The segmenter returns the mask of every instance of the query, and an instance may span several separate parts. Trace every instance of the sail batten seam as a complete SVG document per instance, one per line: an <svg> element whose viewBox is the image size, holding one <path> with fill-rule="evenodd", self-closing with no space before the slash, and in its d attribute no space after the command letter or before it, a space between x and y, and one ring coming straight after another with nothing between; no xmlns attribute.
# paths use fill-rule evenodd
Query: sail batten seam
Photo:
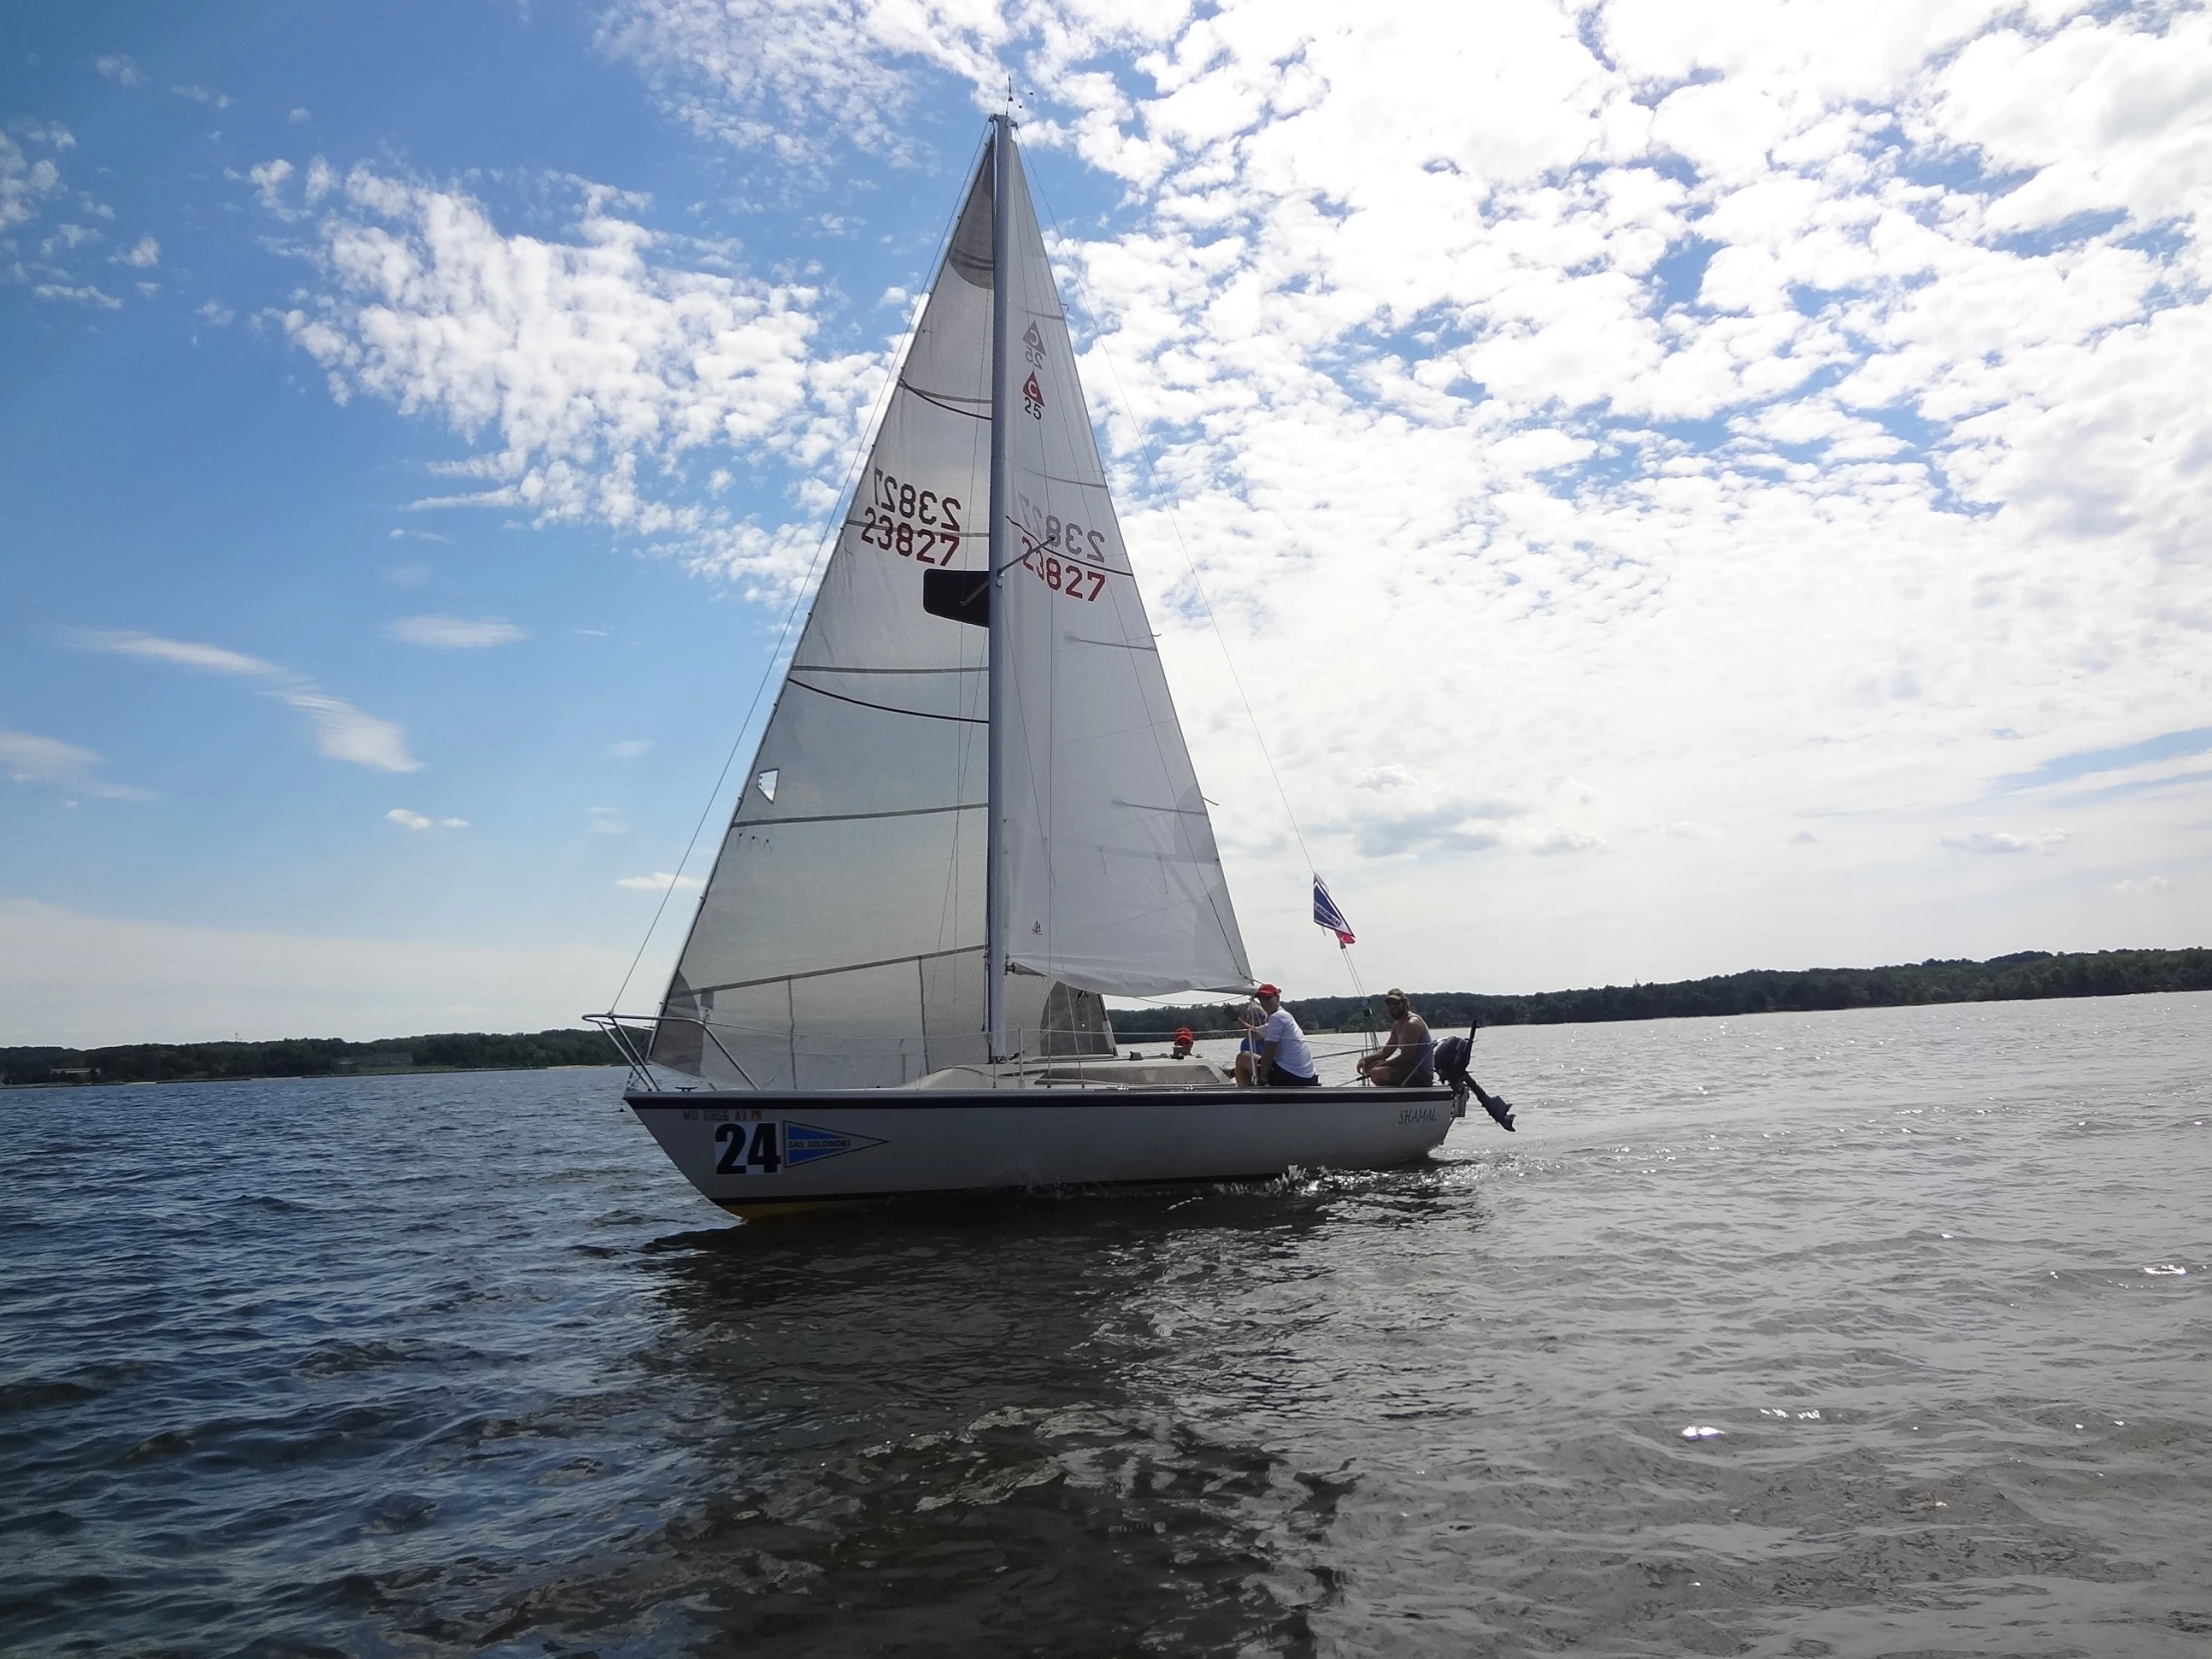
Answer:
<svg viewBox="0 0 2212 1659"><path fill-rule="evenodd" d="M902 955L875 960L767 976L754 979L695 987L692 993L695 997L719 992L863 971L906 963L981 952L984 946L978 945Z"/></svg>
<svg viewBox="0 0 2212 1659"><path fill-rule="evenodd" d="M989 725L986 717L959 716L907 709L867 701L829 691L796 679L787 679L787 685L836 701L871 710L914 718L970 725Z"/></svg>
<svg viewBox="0 0 2212 1659"><path fill-rule="evenodd" d="M797 816L785 818L767 817L737 821L733 829L774 828L805 824L876 820L985 810L987 803L967 803L919 808L855 813Z"/></svg>

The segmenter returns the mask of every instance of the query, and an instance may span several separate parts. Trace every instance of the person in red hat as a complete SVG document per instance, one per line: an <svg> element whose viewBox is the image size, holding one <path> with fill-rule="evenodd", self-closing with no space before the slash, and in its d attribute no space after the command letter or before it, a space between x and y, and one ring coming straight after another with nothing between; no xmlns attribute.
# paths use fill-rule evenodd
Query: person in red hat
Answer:
<svg viewBox="0 0 2212 1659"><path fill-rule="evenodd" d="M1178 1060L1188 1058L1191 1054L1195 1045L1195 1035L1189 1026L1178 1027L1173 1036L1171 1047L1171 1057Z"/></svg>
<svg viewBox="0 0 2212 1659"><path fill-rule="evenodd" d="M1264 982L1255 993L1263 1019L1253 1036L1250 1051L1237 1056L1237 1079L1240 1084L1279 1087L1318 1086L1319 1080L1306 1036L1293 1015L1283 1006L1280 987Z"/></svg>

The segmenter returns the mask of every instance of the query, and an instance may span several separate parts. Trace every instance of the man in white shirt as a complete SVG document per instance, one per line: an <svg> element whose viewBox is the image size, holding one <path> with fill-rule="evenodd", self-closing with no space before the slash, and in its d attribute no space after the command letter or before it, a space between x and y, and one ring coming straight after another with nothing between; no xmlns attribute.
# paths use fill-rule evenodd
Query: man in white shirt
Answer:
<svg viewBox="0 0 2212 1659"><path fill-rule="evenodd" d="M1264 1020L1255 1034L1254 1052L1238 1054L1236 1067L1239 1084L1278 1087L1317 1086L1319 1081L1309 1045L1295 1017L1282 1005L1280 988L1271 983L1260 985L1256 994Z"/></svg>

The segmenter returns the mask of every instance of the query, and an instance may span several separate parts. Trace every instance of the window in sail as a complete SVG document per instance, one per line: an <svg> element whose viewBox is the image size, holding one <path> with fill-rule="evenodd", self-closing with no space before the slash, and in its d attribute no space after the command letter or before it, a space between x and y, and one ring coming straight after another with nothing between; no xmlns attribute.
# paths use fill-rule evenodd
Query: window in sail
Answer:
<svg viewBox="0 0 2212 1659"><path fill-rule="evenodd" d="M764 798L771 802L775 800L779 777L780 769L768 769L759 774L756 781L757 786Z"/></svg>

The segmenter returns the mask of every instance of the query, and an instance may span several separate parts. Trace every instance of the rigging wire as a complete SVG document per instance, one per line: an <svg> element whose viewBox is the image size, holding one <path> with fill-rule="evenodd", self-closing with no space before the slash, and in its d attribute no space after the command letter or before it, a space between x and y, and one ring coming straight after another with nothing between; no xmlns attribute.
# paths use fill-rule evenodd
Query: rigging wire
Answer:
<svg viewBox="0 0 2212 1659"><path fill-rule="evenodd" d="M1228 642L1186 542L1173 506L1163 498L1162 506L1238 696L1312 879L1319 880L1319 872L1229 647ZM1149 478L1157 489L1161 476L1147 427L1138 420L1114 359L1105 349L1097 312L1079 272L1071 265L1066 268L1092 334L1092 346L1108 370L1123 411L1137 437ZM1340 942L1340 955L1363 1003L1369 998L1348 948ZM1061 236L1056 213L1041 180L1031 176L1057 239Z"/></svg>
<svg viewBox="0 0 2212 1659"><path fill-rule="evenodd" d="M645 953L721 794L769 682L781 661L794 622L811 592L815 571L821 561L822 553L841 527L845 514L841 510L827 528L799 588L752 699L684 850L610 1007L617 1009ZM837 496L840 507L857 465L857 456Z"/></svg>
<svg viewBox="0 0 2212 1659"><path fill-rule="evenodd" d="M814 575L850 514L848 495L859 468L877 436L876 429L896 385L905 342L899 351L893 354L878 397L853 452L835 498L835 506L793 601L749 706L679 861L610 1007L617 1008L637 970L727 781L767 687L782 662L794 623L814 592ZM941 269L958 215L945 229L932 263L932 285ZM976 158L972 155L966 172L972 175Z"/></svg>

